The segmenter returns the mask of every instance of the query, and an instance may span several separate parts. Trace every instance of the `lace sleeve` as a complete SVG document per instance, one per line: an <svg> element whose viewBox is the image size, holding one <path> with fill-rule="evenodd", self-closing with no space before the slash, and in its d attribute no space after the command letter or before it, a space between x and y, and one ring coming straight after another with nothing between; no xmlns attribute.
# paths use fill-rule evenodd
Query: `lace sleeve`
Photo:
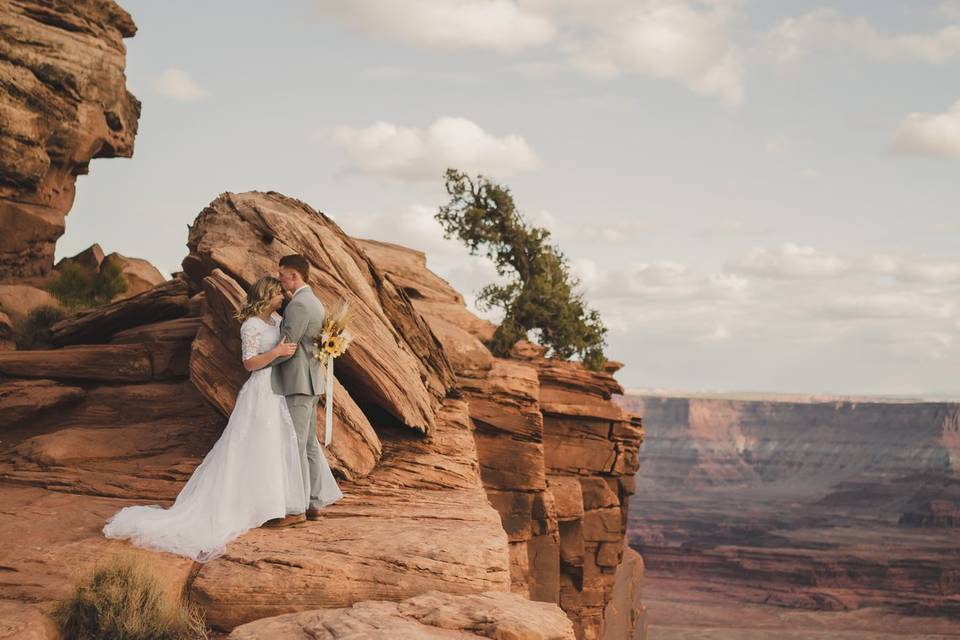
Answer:
<svg viewBox="0 0 960 640"><path fill-rule="evenodd" d="M259 354L259 342L260 330L255 323L248 320L241 325L241 356L244 361Z"/></svg>

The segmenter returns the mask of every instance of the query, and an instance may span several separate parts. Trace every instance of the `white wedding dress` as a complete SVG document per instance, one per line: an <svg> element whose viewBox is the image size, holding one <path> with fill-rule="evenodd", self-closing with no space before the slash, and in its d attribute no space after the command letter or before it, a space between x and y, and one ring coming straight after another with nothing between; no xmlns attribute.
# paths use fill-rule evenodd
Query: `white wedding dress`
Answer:
<svg viewBox="0 0 960 640"><path fill-rule="evenodd" d="M254 371L238 392L235 407L221 436L196 469L169 509L157 505L125 507L107 520L102 532L109 538L127 538L138 546L190 557L204 563L223 554L227 543L246 531L259 526L270 519L306 512L307 496L303 485L297 437L285 399L271 389L271 368ZM268 323L257 317L248 318L241 326L243 359L268 351L279 342L279 316L274 314L275 323ZM327 505L340 499L342 495L321 449L322 505Z"/></svg>

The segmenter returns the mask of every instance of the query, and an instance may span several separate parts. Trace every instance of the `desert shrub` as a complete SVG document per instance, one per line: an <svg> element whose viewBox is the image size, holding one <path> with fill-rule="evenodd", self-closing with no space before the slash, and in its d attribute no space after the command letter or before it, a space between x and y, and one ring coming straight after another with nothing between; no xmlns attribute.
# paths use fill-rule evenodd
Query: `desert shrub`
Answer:
<svg viewBox="0 0 960 640"><path fill-rule="evenodd" d="M64 306L76 310L88 308L108 303L117 295L126 291L129 286L120 266L113 262L106 261L97 272L92 272L77 264L68 262L59 269L47 288Z"/></svg>
<svg viewBox="0 0 960 640"><path fill-rule="evenodd" d="M15 320L13 324L13 338L18 350L25 350L48 349L53 348L50 329L52 325L64 318L67 314L63 309L46 305L32 309L25 317Z"/></svg>
<svg viewBox="0 0 960 640"><path fill-rule="evenodd" d="M109 302L117 295L123 293L128 290L129 286L125 276L120 265L112 261L106 260L101 266L97 275L94 279L91 289L91 296L96 303L101 304Z"/></svg>
<svg viewBox="0 0 960 640"><path fill-rule="evenodd" d="M552 244L550 231L529 225L517 209L509 189L480 176L474 180L458 170L448 169L446 173L446 189L451 198L448 204L441 207L435 217L441 224L446 238L457 237L466 244L472 255L484 254L494 262L499 275L507 279L505 284L488 284L478 293L477 306L485 310L499 307L505 315L488 345L495 355L505 357L518 339L526 339L532 332L540 344L549 348L548 356L566 359L576 356L589 368L600 371L606 362L604 352L606 329L597 311L588 309L581 294L575 292L580 282L571 274L566 259L558 247Z"/></svg>
<svg viewBox="0 0 960 640"><path fill-rule="evenodd" d="M183 601L174 601L165 593L156 579L141 562L129 557L116 557L97 567L90 574L78 580L73 596L57 605L53 614L65 637L74 640L192 640L209 637L202 612L197 606Z"/></svg>

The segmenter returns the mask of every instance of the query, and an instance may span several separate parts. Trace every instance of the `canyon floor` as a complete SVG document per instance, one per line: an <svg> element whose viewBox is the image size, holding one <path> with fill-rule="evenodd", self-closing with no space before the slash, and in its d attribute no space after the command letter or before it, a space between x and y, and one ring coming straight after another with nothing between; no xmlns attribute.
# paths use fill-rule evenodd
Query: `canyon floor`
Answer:
<svg viewBox="0 0 960 640"><path fill-rule="evenodd" d="M956 404L790 402L716 399L647 399L639 408L628 395L623 403L643 413L647 430L628 527L629 542L646 560L644 597L651 640L841 639L960 638L960 536L957 527Z"/></svg>
<svg viewBox="0 0 960 640"><path fill-rule="evenodd" d="M648 637L652 640L763 640L774 637L780 640L903 640L907 638L918 640L943 640L960 637L956 622L941 618L919 619L870 608L849 612L804 611L769 605L746 605L734 598L725 598L719 594L708 594L673 580L651 577L646 580L645 601L648 619Z"/></svg>
<svg viewBox="0 0 960 640"><path fill-rule="evenodd" d="M900 567L890 573L911 573L906 567L960 567L956 538L951 531L940 534L881 525L875 521L837 518L835 527L821 521L829 514L807 518L799 504L772 512L770 505L727 505L718 495L696 500L637 498L629 528L632 545L647 558L644 592L650 640L749 640L776 637L782 640L806 639L871 640L960 638L960 618L935 615L927 596L887 591L895 585L869 590L864 579L857 580L857 567ZM828 571L852 581L846 588L835 584L817 585L817 575ZM912 615L911 609L926 610L930 615Z"/></svg>

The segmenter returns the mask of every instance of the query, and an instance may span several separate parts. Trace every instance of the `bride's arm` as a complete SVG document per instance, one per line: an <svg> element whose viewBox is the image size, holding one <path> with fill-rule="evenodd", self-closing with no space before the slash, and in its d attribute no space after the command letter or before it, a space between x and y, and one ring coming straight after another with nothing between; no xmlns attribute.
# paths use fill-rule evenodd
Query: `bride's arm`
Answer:
<svg viewBox="0 0 960 640"><path fill-rule="evenodd" d="M269 365L278 358L291 355L296 349L296 344L292 344L286 341L286 337L284 335L278 344L272 349L266 352L244 359L242 364L247 371L256 371Z"/></svg>
<svg viewBox="0 0 960 640"><path fill-rule="evenodd" d="M258 353L261 329L256 321L248 320L243 323L240 330L241 338L241 359L245 369L252 372L268 366L278 358L287 356L296 350L296 346L283 338L270 350L263 353Z"/></svg>

